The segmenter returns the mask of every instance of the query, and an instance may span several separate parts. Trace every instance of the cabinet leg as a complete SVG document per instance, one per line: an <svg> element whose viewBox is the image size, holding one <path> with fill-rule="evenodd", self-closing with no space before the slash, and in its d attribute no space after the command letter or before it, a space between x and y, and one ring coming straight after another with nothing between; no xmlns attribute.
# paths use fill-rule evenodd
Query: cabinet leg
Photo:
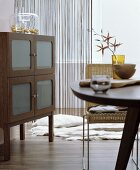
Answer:
<svg viewBox="0 0 140 170"><path fill-rule="evenodd" d="M4 133L4 160L6 161L10 160L10 127L6 126L5 125L3 129Z"/></svg>
<svg viewBox="0 0 140 170"><path fill-rule="evenodd" d="M25 125L24 124L20 124L20 140L24 140L25 138Z"/></svg>
<svg viewBox="0 0 140 170"><path fill-rule="evenodd" d="M49 116L49 142L53 142L54 135L53 128L53 114Z"/></svg>

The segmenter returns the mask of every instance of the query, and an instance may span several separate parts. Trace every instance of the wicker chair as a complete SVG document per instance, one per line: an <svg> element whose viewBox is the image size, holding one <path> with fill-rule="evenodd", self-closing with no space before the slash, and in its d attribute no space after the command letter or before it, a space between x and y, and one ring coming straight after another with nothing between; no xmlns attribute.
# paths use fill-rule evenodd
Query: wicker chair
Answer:
<svg viewBox="0 0 140 170"><path fill-rule="evenodd" d="M102 112L90 113L88 110L88 108L92 106L93 107L97 105L97 103L92 103L86 102L86 106L87 110L85 115L83 117L83 170L85 169L85 155L84 151L85 139L85 117L87 120L87 126L88 124L87 131L87 138L88 136L87 143L87 170L89 170L89 124L92 123L124 123L127 111L126 109L122 111L110 112ZM103 74L110 75L112 78L112 64L87 64L86 69L86 79L91 79L91 77L93 74L96 75L98 74L103 75Z"/></svg>
<svg viewBox="0 0 140 170"><path fill-rule="evenodd" d="M127 111L126 110L124 111L119 111L115 112L115 115L113 111L113 114L109 112L107 113L98 113L90 114L87 109L86 117L87 115L88 117L88 122L91 123L124 123ZM96 75L110 75L108 76L112 77L112 72L113 74L112 68L112 64L87 64L86 69L86 79L91 79L91 77L93 74ZM89 108L95 106L100 104L94 103L92 103L86 102L86 108Z"/></svg>

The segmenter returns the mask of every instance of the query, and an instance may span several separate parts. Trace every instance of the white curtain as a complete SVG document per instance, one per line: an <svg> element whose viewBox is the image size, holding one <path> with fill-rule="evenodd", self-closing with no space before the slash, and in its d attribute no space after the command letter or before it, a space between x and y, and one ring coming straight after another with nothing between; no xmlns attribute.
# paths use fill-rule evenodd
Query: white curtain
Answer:
<svg viewBox="0 0 140 170"><path fill-rule="evenodd" d="M49 35L54 35L56 38L56 108L84 108L84 102L74 96L70 88L70 83L76 80L79 80L85 78L85 67L86 63L92 63L91 50L91 32L87 30L91 30L91 1L93 0L24 0L18 1L20 0L15 0L15 6L22 6L25 8L25 12L32 12L38 14L40 19L40 34Z"/></svg>

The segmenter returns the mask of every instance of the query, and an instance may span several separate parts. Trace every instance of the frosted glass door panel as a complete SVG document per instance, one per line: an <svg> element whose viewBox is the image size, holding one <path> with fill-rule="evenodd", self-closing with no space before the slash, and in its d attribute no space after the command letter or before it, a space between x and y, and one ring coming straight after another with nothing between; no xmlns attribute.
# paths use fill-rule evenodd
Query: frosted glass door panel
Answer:
<svg viewBox="0 0 140 170"><path fill-rule="evenodd" d="M12 40L12 69L15 70L29 70L31 68L30 55L31 51L30 53L31 44L30 46L30 41L26 40Z"/></svg>
<svg viewBox="0 0 140 170"><path fill-rule="evenodd" d="M12 88L12 114L14 115L18 115L23 113L30 112L31 110L31 87L30 83L26 83L24 84L13 85Z"/></svg>
<svg viewBox="0 0 140 170"><path fill-rule="evenodd" d="M44 81L38 81L37 84L37 109L42 109L48 107L52 105L52 81L50 80L46 80Z"/></svg>
<svg viewBox="0 0 140 170"><path fill-rule="evenodd" d="M37 68L40 69L51 68L52 66L52 43L50 42L41 41L37 41Z"/></svg>

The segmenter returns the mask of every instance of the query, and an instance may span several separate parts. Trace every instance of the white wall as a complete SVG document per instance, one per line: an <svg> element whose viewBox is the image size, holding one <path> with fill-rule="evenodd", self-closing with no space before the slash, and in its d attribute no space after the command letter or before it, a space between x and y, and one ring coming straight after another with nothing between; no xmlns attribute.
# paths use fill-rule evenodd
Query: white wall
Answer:
<svg viewBox="0 0 140 170"><path fill-rule="evenodd" d="M124 60L128 63L135 63L137 71L136 70L136 75L140 75L140 25L140 0L134 0L136 1L130 0L94 0L95 2L97 1L101 1L102 10L101 14L100 19L102 22L102 27L104 32L107 34L108 30L111 35L116 36L117 41L123 43L123 45L118 48L117 53L119 54L123 54L126 56L126 60ZM111 63L111 54L110 52L106 52L104 56L103 62L107 63Z"/></svg>
<svg viewBox="0 0 140 170"><path fill-rule="evenodd" d="M9 27L9 20L10 16L14 13L14 0L0 0L0 32L8 32L10 30ZM4 142L3 141L3 132L1 128L0 129L0 143ZM14 130L11 130L11 135L12 133L11 138L15 137L14 136Z"/></svg>
<svg viewBox="0 0 140 170"><path fill-rule="evenodd" d="M10 16L14 13L14 0L0 0L0 32L5 32L10 30L9 24L9 20Z"/></svg>

